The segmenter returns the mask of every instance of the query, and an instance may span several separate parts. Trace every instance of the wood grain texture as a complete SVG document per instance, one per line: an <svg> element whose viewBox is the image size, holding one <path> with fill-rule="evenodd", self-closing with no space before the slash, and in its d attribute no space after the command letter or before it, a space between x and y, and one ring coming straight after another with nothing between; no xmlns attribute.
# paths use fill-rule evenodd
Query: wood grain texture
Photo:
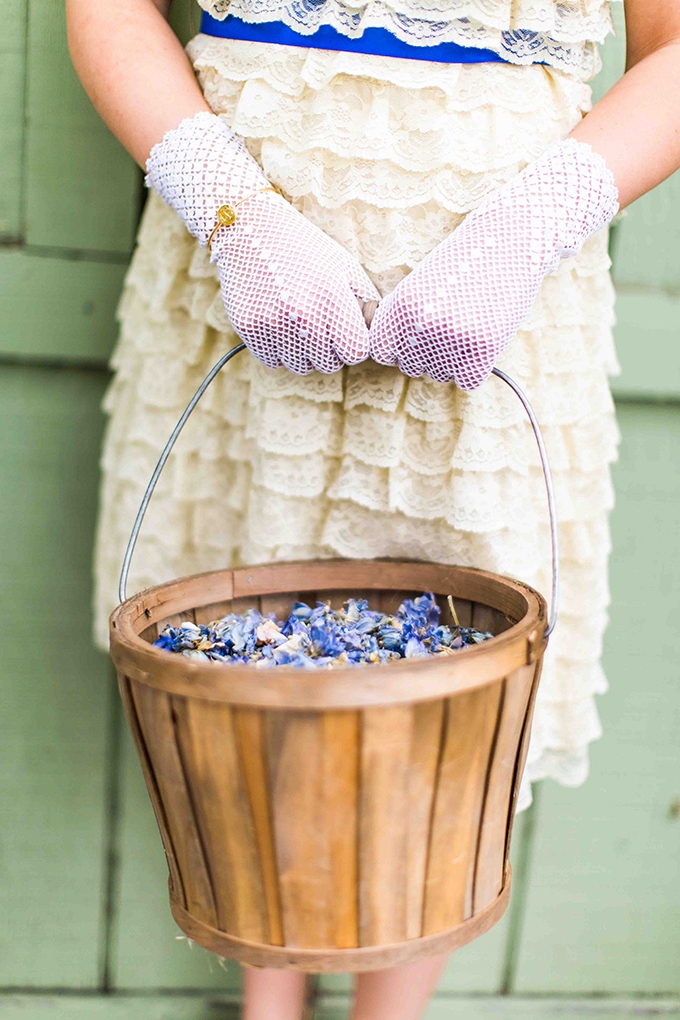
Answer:
<svg viewBox="0 0 680 1020"><path fill-rule="evenodd" d="M423 933L423 913L429 842L439 757L442 745L444 713L444 701L436 701L414 705L408 784L408 846L407 863L404 876L407 887L407 938L418 938Z"/></svg>
<svg viewBox="0 0 680 1020"><path fill-rule="evenodd" d="M30 994L10 993L0 994L0 1014L4 1020L90 1020L147 1020L151 1017L170 1020L236 1020L241 1013L238 993L208 994L127 992L124 996L106 995L90 995L84 1007L81 996L65 994L45 994L38 997ZM426 1013L427 1020L629 1020L633 1016L639 1020L680 1020L680 1001L676 998L637 999L534 997L474 995L436 997ZM315 1020L345 1020L349 1004L346 997L322 996L315 1003Z"/></svg>
<svg viewBox="0 0 680 1020"><path fill-rule="evenodd" d="M483 807L483 815L478 848L475 875L473 908L476 912L493 901L502 887L505 856L512 804L513 784L518 767L519 746L523 722L526 718L535 670L534 665L524 667L508 677L504 681L498 729L495 740L492 765L489 772Z"/></svg>
<svg viewBox="0 0 680 1020"><path fill-rule="evenodd" d="M193 940L211 951L252 966L295 969L300 971L319 974L373 970L415 962L458 949L486 932L499 921L506 909L509 899L511 875L509 870L508 879L500 896L489 908L452 929L422 938L393 944L351 949L313 949L254 944L228 936L191 916L175 901L171 899L171 909L177 923Z"/></svg>
<svg viewBox="0 0 680 1020"><path fill-rule="evenodd" d="M244 708L235 708L234 714L245 778L256 837L268 923L268 941L275 945L283 945L283 926L278 881L278 869L273 831L270 798L267 773L267 761L264 734L264 720L261 712Z"/></svg>
<svg viewBox="0 0 680 1020"><path fill-rule="evenodd" d="M187 900L167 817L153 766L145 742L131 688L131 681L123 675L118 675L119 691L125 714L138 757L158 827L162 840L170 878L170 890L186 908Z"/></svg>
<svg viewBox="0 0 680 1020"><path fill-rule="evenodd" d="M328 833L331 880L333 892L331 907L333 945L341 949L357 946L359 942L358 919L358 824L359 788L359 714L355 712L325 712L322 717L324 822Z"/></svg>
<svg viewBox="0 0 680 1020"><path fill-rule="evenodd" d="M114 613L111 623L111 652L117 668L132 678L172 694L205 698L253 707L302 710L346 709L380 705L411 704L418 700L440 698L458 691L476 688L512 671L541 655L546 615L545 601L528 586L481 571L427 563L380 561L382 581L388 594L408 590L393 583L411 581L411 592L419 589L464 591L476 596L468 601L494 607L496 617L520 620L492 642L464 650L451 657L432 657L425 667L418 659L405 660L361 671L360 682L353 667L339 667L320 675L297 669L252 672L248 666L223 666L169 655L139 639L138 634L154 621L196 605L206 605L234 593L242 608L255 604L262 594L279 594L290 583L296 591L316 592L334 580L341 591L345 589L348 577L355 576L358 584L376 583L376 562L334 561L284 563L197 575L151 589L130 599ZM388 670L390 683L384 681Z"/></svg>
<svg viewBox="0 0 680 1020"><path fill-rule="evenodd" d="M237 964L229 962L224 966L218 964L213 955L199 945L190 946L177 926L168 907L168 871L156 823L131 737L126 726L122 737L120 811L116 837L118 860L117 884L115 900L116 922L110 945L110 971L114 987L122 989L138 988L148 995L153 989L164 989L175 995L180 989L202 989L239 994L239 969Z"/></svg>
<svg viewBox="0 0 680 1020"><path fill-rule="evenodd" d="M361 740L359 904L359 923L360 945L365 946L404 941L408 937L408 896L404 870L408 855L409 817L409 772L412 736L414 723L413 710L409 705L364 711L361 720Z"/></svg>
<svg viewBox="0 0 680 1020"><path fill-rule="evenodd" d="M606 994L680 992L680 900L676 894L680 883L680 821L677 816L680 709L677 658L680 635L677 558L677 508L680 497L680 415L676 407L626 406L618 408L623 438L620 461L613 470L618 500L612 516L613 553L610 574L613 595L610 627L605 640L604 668L611 682L610 691L596 701L605 735L590 747L590 776L582 789L572 790L547 782L541 792L522 942L519 953L517 989L528 992L587 994L593 987ZM637 641L634 635L657 635L652 641Z"/></svg>
<svg viewBox="0 0 680 1020"><path fill-rule="evenodd" d="M177 698L171 703L177 719L177 734L204 850L213 893L218 928L238 937L254 941L269 941L269 929L261 870L253 821L239 751L238 736L235 730L232 709L227 705Z"/></svg>
<svg viewBox="0 0 680 1020"><path fill-rule="evenodd" d="M19 240L22 232L22 177L25 122L24 115L25 88L26 28L28 5L27 0L0 0L0 21L2 28L0 39L0 241Z"/></svg>
<svg viewBox="0 0 680 1020"><path fill-rule="evenodd" d="M185 889L186 906L174 895L173 909L190 938L195 930L209 949L218 944L247 963L299 960L302 967L319 961L324 971L338 971L346 961L409 960L425 944L463 944L482 927L465 923L472 915L476 855L504 684L502 669L541 649L534 636L545 620L545 603L525 586L482 572L418 562L305 561L219 572L178 580L131 598L112 617L112 645L116 662L121 648L137 666L142 682L134 685L149 704L135 703L164 806ZM495 640L454 656L409 661L363 670L339 668L309 677L301 670L259 671L235 667L196 668L196 663L152 649L135 634L196 617L195 603L204 615L276 605L293 593L278 590L295 577L295 591L341 604L350 594L376 593L393 607L422 588L462 593L461 610L482 628L507 627L509 613L521 621ZM387 704L358 711L353 707L378 692ZM304 711L294 707L306 682L314 700ZM205 918L207 886L215 897L214 921ZM514 770L505 778L505 822ZM452 697L437 699L436 673ZM178 676L187 685L182 698L171 692ZM488 908L497 917L502 897L499 889ZM164 728L168 739L158 751L152 743ZM273 692L275 709L258 709ZM456 674L470 686L456 691ZM361 587L376 584L377 567L384 588ZM401 672L410 673L408 684L399 686ZM482 662L486 676L475 673L475 662ZM355 577L356 589L346 588L346 577ZM523 720L515 718L517 744ZM387 955L363 952L384 947Z"/></svg>
<svg viewBox="0 0 680 1020"><path fill-rule="evenodd" d="M670 294L659 290L619 287L617 292L615 337L617 353L622 368L621 375L612 379L612 389L616 397L628 400L647 399L677 401L680 396L680 297L678 293ZM654 357L641 359L639 355L641 337ZM663 371L658 370L663 364Z"/></svg>
<svg viewBox="0 0 680 1020"><path fill-rule="evenodd" d="M93 987L98 981L101 896L105 881L106 844L104 796L110 762L109 738L115 681L108 657L94 649L91 637L91 547L97 502L99 446L103 421L99 409L106 380L103 374L0 366L0 501L2 604L0 708L0 983L5 986L40 987L50 986Z"/></svg>
<svg viewBox="0 0 680 1020"><path fill-rule="evenodd" d="M496 608L479 603L475 603L472 608L472 616L471 625L483 633L488 632L494 633L498 615Z"/></svg>
<svg viewBox="0 0 680 1020"><path fill-rule="evenodd" d="M14 249L0 250L0 354L29 358L66 359L73 361L100 362L104 370L116 336L114 313L122 285L125 267L121 265L40 257ZM96 421L95 412L90 421Z"/></svg>
<svg viewBox="0 0 680 1020"><path fill-rule="evenodd" d="M194 610L194 619L197 624L209 624L217 620L231 612L231 600L227 600L221 602L213 603L202 606Z"/></svg>
<svg viewBox="0 0 680 1020"><path fill-rule="evenodd" d="M631 205L627 215L616 227L613 273L616 286L648 287L677 292L680 287L680 254L677 243L678 227L678 203L680 199L680 175L676 172L667 180Z"/></svg>
<svg viewBox="0 0 680 1020"><path fill-rule="evenodd" d="M425 899L423 932L431 934L458 924L471 915L473 886L478 838L486 779L496 726L502 686L500 682L482 689L459 695L448 702L446 727L433 815Z"/></svg>
<svg viewBox="0 0 680 1020"><path fill-rule="evenodd" d="M262 595L260 599L261 609L262 615L274 614L278 622L285 622L292 610L293 603L298 600L298 594L295 592L287 593L266 595Z"/></svg>
<svg viewBox="0 0 680 1020"><path fill-rule="evenodd" d="M171 700L168 696L146 686L132 683L131 692L145 746L154 772L183 886L187 908L192 914L214 926L218 923L211 881L184 769L176 740Z"/></svg>
<svg viewBox="0 0 680 1020"><path fill-rule="evenodd" d="M288 712L269 712L266 717L266 740L273 825L278 869L285 946L320 948L333 947L332 907L334 894L328 835L325 823L323 740L322 718L316 713Z"/></svg>
<svg viewBox="0 0 680 1020"><path fill-rule="evenodd" d="M141 185L141 172L98 117L78 80L70 60L66 43L64 5L48 0L30 0L27 61L28 81L26 104L27 125L25 166L26 240L31 245L127 254L131 251L138 214Z"/></svg>

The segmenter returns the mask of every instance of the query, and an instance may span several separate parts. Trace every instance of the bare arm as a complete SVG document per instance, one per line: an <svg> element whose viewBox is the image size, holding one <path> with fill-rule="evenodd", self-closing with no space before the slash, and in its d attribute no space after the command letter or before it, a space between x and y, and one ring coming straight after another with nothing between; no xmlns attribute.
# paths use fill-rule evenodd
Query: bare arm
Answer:
<svg viewBox="0 0 680 1020"><path fill-rule="evenodd" d="M66 9L69 47L75 69L100 116L138 163L144 167L152 146L185 118L208 109L185 53L166 20L171 0L66 0Z"/></svg>
<svg viewBox="0 0 680 1020"><path fill-rule="evenodd" d="M664 180L680 167L680 0L626 0L627 72L595 106L573 132L573 137L588 144L605 159L616 180L622 207L626 206Z"/></svg>

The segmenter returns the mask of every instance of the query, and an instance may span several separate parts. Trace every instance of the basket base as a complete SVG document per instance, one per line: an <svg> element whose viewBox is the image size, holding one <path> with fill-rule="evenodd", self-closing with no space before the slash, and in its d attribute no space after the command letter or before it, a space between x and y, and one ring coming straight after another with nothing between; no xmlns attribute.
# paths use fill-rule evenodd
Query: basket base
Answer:
<svg viewBox="0 0 680 1020"><path fill-rule="evenodd" d="M508 865L503 888L494 901L482 911L457 926L435 934L387 945L340 949L329 948L315 949L276 946L249 942L227 934L193 917L170 895L171 911L178 926L195 942L221 957L233 959L244 965L262 968L285 968L311 973L349 973L377 970L409 963L457 950L486 932L500 920L508 905L511 885L511 869Z"/></svg>

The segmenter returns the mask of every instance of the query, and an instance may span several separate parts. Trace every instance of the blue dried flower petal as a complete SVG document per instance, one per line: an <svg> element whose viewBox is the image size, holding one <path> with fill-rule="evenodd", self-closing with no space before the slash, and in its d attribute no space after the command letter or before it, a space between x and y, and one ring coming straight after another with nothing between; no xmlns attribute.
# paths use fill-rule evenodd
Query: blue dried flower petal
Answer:
<svg viewBox="0 0 680 1020"><path fill-rule="evenodd" d="M297 602L285 623L279 623L273 613L265 615L253 608L242 614L231 613L205 626L186 621L175 627L168 625L154 643L156 647L202 661L251 664L260 667L291 665L301 668L328 668L359 665L432 654L453 654L455 650L487 640L493 635L471 628L452 628L439 624L440 611L433 594L427 592L413 599L405 599L394 616L370 610L366 599L349 599L341 609L333 610L329 603L319 601L314 609L304 602Z"/></svg>

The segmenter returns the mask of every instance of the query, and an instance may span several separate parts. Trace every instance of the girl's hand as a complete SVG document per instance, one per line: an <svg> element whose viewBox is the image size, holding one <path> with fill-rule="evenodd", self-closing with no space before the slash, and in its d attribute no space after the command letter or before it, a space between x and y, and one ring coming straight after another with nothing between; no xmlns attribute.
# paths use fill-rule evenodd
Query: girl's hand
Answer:
<svg viewBox="0 0 680 1020"><path fill-rule="evenodd" d="M618 209L616 184L603 159L584 144L568 138L525 169L473 213L380 303L371 327L371 357L382 365L398 365L404 374L415 377L427 373L434 381L454 381L461 389L472 390L483 383L529 311L545 276L556 269L561 259L578 253L586 240L613 217Z"/></svg>
<svg viewBox="0 0 680 1020"><path fill-rule="evenodd" d="M167 134L149 155L147 181L176 210L194 236L205 246L212 234L211 256L218 268L224 304L236 332L260 361L272 368L282 365L301 375L316 369L329 374L347 364L356 364L369 357L369 335L360 304L380 297L356 259L274 192L256 161L249 155L243 143L222 120L210 113L200 112ZM229 205L234 209L235 221L214 231L219 208Z"/></svg>

